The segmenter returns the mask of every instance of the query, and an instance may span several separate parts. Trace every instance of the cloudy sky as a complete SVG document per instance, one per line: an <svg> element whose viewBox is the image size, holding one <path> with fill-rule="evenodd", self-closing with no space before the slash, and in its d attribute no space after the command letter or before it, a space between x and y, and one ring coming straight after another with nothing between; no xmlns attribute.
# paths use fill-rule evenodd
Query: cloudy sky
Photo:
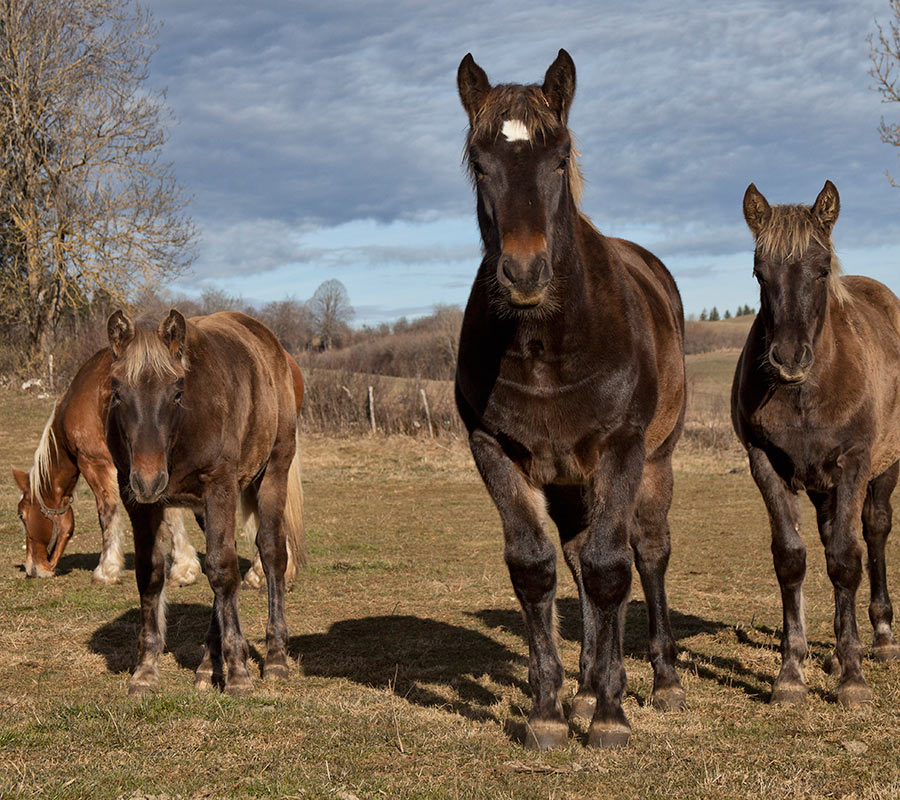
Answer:
<svg viewBox="0 0 900 800"><path fill-rule="evenodd" d="M177 120L165 154L193 199L191 212L202 236L194 269L175 289L193 294L212 286L256 303L288 297L307 299L322 281L336 277L347 286L359 323L426 314L438 303L464 304L480 255L473 196L460 163L467 121L456 92L455 69L468 51L495 82L539 82L561 46L576 62L578 86L570 119L587 183L583 207L601 231L637 241L660 256L678 280L687 313L757 302L751 271L752 241L741 214L742 193L752 180L771 202L812 202L828 177L841 191L842 214L835 230L836 248L847 272L870 274L900 291L900 191L888 185L885 169L900 173L899 152L879 140L878 122L900 119L900 107L884 106L870 85L867 36L889 20L888 0L783 0L719 3L706 0L536 3L526 0L467 3L319 0L145 0L161 27L149 77L152 88L167 87L169 104Z"/></svg>

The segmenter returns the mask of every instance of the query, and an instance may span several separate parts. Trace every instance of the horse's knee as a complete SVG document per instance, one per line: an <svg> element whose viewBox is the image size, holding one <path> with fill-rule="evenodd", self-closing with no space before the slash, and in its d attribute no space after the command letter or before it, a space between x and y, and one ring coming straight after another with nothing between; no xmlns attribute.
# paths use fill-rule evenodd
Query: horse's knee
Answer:
<svg viewBox="0 0 900 800"><path fill-rule="evenodd" d="M838 536L833 538L825 550L827 571L832 583L837 586L855 589L860 583L862 571L861 549L855 539L843 541L838 540Z"/></svg>
<svg viewBox="0 0 900 800"><path fill-rule="evenodd" d="M607 549L589 545L582 549L581 556L582 574L586 591L595 603L603 607L621 604L627 597L631 583L632 555L630 549L625 546Z"/></svg>
<svg viewBox="0 0 900 800"><path fill-rule="evenodd" d="M556 559L555 550L549 541L540 542L536 548L532 542L527 546L519 542L508 542L503 555L514 587L522 599L529 602L538 602L555 589L556 573Z"/></svg>

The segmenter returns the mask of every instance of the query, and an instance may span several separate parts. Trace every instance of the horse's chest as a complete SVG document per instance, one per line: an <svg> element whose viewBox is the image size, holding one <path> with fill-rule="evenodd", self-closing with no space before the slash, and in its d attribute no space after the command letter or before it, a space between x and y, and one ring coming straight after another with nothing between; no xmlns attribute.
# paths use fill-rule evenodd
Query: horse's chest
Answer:
<svg viewBox="0 0 900 800"><path fill-rule="evenodd" d="M616 426L625 410L620 399L612 398L607 380L597 373L567 375L557 365L537 362L501 372L490 394L482 418L487 429L514 442L523 450L518 460L537 483L581 482L594 466L585 444Z"/></svg>

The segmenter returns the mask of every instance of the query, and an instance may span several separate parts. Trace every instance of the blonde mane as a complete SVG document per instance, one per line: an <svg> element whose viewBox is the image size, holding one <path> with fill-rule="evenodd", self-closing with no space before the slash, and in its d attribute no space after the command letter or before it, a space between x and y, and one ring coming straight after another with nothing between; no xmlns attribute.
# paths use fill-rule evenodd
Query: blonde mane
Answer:
<svg viewBox="0 0 900 800"><path fill-rule="evenodd" d="M562 127L559 117L551 108L540 86L534 85L502 84L491 89L483 105L476 115L467 137L464 160L474 180L474 174L469 156L470 145L477 138L498 139L505 121L514 119L522 122L530 141L538 137L543 139L549 134L554 133ZM583 178L577 163L577 157L581 155L576 148L574 135L568 130L572 143L568 174L569 187L577 208L581 201L583 190Z"/></svg>
<svg viewBox="0 0 900 800"><path fill-rule="evenodd" d="M37 447L34 454L33 463L29 476L31 499L34 500L38 494L42 493L44 488L52 489L50 476L52 464L52 456L57 453L57 445L55 435L52 426L56 413L56 405L44 427Z"/></svg>
<svg viewBox="0 0 900 800"><path fill-rule="evenodd" d="M171 353L158 335L156 328L140 324L135 326L134 336L115 363L114 367L128 385L135 385L148 372L159 378L177 378L178 374ZM182 358L182 365L186 370L186 361Z"/></svg>
<svg viewBox="0 0 900 800"><path fill-rule="evenodd" d="M818 223L809 206L798 204L792 205L780 204L771 207L771 211L756 236L756 251L759 256L781 259L793 259L801 257L812 244L817 244L832 254L832 267L828 282L830 293L841 306L848 296L842 280L843 271L839 261L835 254L831 237Z"/></svg>

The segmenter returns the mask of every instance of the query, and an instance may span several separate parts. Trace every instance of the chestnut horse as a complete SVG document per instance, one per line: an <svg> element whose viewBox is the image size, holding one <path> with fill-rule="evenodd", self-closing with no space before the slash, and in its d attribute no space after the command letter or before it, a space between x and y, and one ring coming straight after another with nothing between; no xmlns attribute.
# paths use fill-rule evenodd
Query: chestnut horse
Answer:
<svg viewBox="0 0 900 800"><path fill-rule="evenodd" d="M107 324L113 362L110 369L111 396L106 429L109 448L117 468L121 496L132 523L135 548L135 570L141 605L138 663L129 683L129 693L141 694L158 686L158 657L163 648L165 632L165 558L161 530L166 506L192 508L206 535L206 572L215 597L205 651L194 682L200 690L210 687L217 673L224 672L225 690L232 694L245 694L252 686L247 664L248 646L240 627L237 598L240 582L235 544L235 506L240 496L245 514L250 510L258 519L257 540L268 591L267 651L263 676L276 678L288 676L284 599L287 559L286 536L300 538L302 494L298 461L296 400L290 360L274 335L261 323L241 313L224 312L188 320L173 309L158 327L134 323L121 311L114 312Z"/></svg>
<svg viewBox="0 0 900 800"><path fill-rule="evenodd" d="M470 54L458 66L458 89L470 123L466 155L475 188L484 255L465 310L456 375L456 398L477 467L500 514L505 541L505 558L527 630L532 707L526 731L526 746L542 749L566 745L568 731L559 696L564 674L556 643L556 554L547 529L547 516L556 524L580 596L583 626L579 687L570 716L590 720L588 744L605 747L624 745L631 731L621 704L627 680L623 663L623 629L634 558L642 582L649 616L650 652L654 673L653 704L662 709L682 709L685 696L674 667L676 648L670 627L664 579L671 547L667 517L672 495L671 453L682 431L685 400L682 303L671 275L655 256L631 242L603 236L578 209L581 181L567 119L575 87L575 67L568 53L561 49L541 85L492 85Z"/></svg>
<svg viewBox="0 0 900 800"><path fill-rule="evenodd" d="M99 563L93 573L93 581L103 584L119 583L123 565L121 538L123 524L115 469L105 441L105 422L109 397L109 370L112 355L106 347L83 364L46 423L29 473L13 467L13 477L22 494L18 504L18 515L25 529L26 543L25 571L29 577L51 577L74 530L75 522L71 502L79 476L83 475L95 496L102 538L102 550ZM188 540L180 511L173 509L165 513L165 522L171 533L173 544L173 562L169 578L174 584L185 585L195 582L201 570L196 552Z"/></svg>
<svg viewBox="0 0 900 800"><path fill-rule="evenodd" d="M892 608L887 589L884 553L892 517L890 498L897 481L900 435L900 301L881 283L862 276L842 276L830 237L839 212L839 194L829 180L812 205L770 205L752 183L743 200L744 217L755 239L754 274L760 285L760 307L737 366L732 391L732 417L736 433L747 450L751 472L766 505L771 525L773 559L783 602L782 665L773 687L771 702L792 704L804 701L806 693L802 664L807 652L802 584L806 566L806 550L799 533L798 491L805 490L814 505L835 599L835 662L841 673L836 697L842 705L853 706L870 702L873 695L863 676L855 604L861 573L860 522L867 547L871 595L869 616L874 629L874 657L895 660L900 652L891 630Z"/></svg>

